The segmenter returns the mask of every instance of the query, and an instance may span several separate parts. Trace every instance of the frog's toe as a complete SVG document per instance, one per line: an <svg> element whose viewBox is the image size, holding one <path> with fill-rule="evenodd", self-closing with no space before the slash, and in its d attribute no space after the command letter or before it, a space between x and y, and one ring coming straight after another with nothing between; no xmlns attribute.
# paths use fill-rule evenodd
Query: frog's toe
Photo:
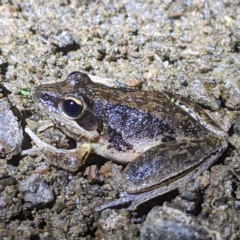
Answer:
<svg viewBox="0 0 240 240"><path fill-rule="evenodd" d="M116 207L121 206L121 207L125 205L126 206L127 206L131 203L135 196L130 194L127 194L123 196L119 199L117 199L109 203L105 204L102 205L95 208L95 211L99 212L104 210L108 208L112 208Z"/></svg>

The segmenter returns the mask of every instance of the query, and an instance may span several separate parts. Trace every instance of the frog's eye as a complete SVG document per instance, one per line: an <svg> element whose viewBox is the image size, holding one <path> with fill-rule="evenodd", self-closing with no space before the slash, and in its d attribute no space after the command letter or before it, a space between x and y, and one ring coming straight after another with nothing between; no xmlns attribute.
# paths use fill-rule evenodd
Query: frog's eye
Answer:
<svg viewBox="0 0 240 240"><path fill-rule="evenodd" d="M81 114L83 110L83 104L81 100L71 97L66 97L63 102L63 110L67 116L75 118L79 116L79 114Z"/></svg>

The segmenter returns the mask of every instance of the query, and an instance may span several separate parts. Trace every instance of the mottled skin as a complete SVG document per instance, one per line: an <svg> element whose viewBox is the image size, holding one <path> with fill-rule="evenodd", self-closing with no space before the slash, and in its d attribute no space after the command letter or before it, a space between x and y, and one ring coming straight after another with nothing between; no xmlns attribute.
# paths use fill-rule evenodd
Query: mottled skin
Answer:
<svg viewBox="0 0 240 240"><path fill-rule="evenodd" d="M175 188L194 177L193 171L199 174L213 163L227 147L226 138L227 134L213 122L202 109L185 98L168 92L149 92L126 88L111 88L101 84L94 83L87 75L80 72L73 72L62 83L44 85L37 88L34 94L34 100L39 103L40 108L69 136L76 140L82 147L82 159L78 162L79 166L72 168L67 166L67 160L61 167L61 162L52 161L52 164L70 171L76 171L84 162L90 151L117 162L124 163L130 163L126 170L127 191L133 193L145 192L157 188L163 188L162 192L152 193L156 196ZM63 102L67 98L80 100L84 110L76 117L68 117L63 108ZM121 202L138 201L132 208L151 197L145 194L143 197L136 200L136 195L130 195ZM87 147L83 147L85 143Z"/></svg>

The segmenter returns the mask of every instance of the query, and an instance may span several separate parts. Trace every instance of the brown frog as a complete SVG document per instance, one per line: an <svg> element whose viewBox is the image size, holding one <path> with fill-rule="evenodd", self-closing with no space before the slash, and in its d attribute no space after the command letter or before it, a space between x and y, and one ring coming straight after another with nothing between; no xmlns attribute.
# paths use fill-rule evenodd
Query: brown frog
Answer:
<svg viewBox="0 0 240 240"><path fill-rule="evenodd" d="M126 192L122 193L120 199L96 208L100 210L121 204L130 203L129 209L133 210L143 202L177 188L195 178L214 163L227 147L227 134L198 106L183 97L170 92L142 91L136 89L107 87L101 84L92 82L88 75L80 72L73 72L62 83L49 84L38 87L33 95L34 100L40 107L58 127L77 142L77 149L67 150L58 149L43 142L30 130L26 130L44 154L46 159L55 166L74 172L78 170L85 162L90 152L97 154L118 163L129 164L124 171L126 181Z"/></svg>

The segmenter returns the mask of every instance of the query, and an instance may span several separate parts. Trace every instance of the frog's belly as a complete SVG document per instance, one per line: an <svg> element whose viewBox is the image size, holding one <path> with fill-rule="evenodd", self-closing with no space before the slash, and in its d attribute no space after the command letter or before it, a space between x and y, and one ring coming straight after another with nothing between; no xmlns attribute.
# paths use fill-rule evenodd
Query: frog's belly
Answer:
<svg viewBox="0 0 240 240"><path fill-rule="evenodd" d="M160 144L161 143L161 139L134 139L127 141L131 143L129 147L129 149L124 149L120 150L119 145L113 146L115 145L108 142L110 141L104 141L106 140L102 139L97 143L92 143L92 152L96 154L106 158L114 161L115 162L124 163L128 163L133 161L133 160L144 152Z"/></svg>

